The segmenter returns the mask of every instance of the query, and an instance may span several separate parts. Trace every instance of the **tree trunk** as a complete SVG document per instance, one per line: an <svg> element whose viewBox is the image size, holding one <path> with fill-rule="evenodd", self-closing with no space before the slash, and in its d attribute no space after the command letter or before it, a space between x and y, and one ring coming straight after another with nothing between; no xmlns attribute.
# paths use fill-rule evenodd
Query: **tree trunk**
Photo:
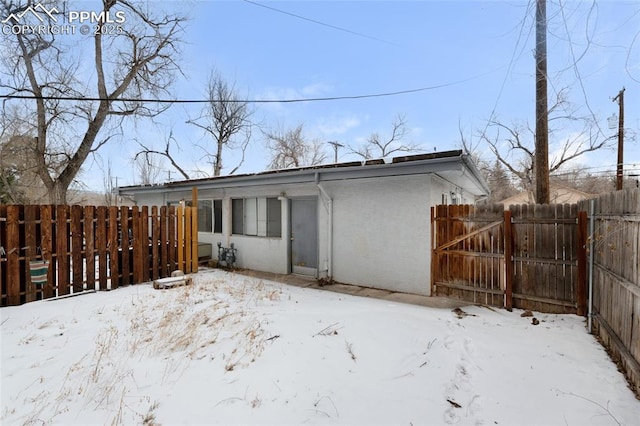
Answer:
<svg viewBox="0 0 640 426"><path fill-rule="evenodd" d="M54 180L52 188L48 189L49 202L54 205L58 205L67 204L67 193L69 184L65 184L59 180Z"/></svg>
<svg viewBox="0 0 640 426"><path fill-rule="evenodd" d="M222 167L222 154L223 144L219 139L217 145L217 150L215 158L214 171L214 176L220 176Z"/></svg>

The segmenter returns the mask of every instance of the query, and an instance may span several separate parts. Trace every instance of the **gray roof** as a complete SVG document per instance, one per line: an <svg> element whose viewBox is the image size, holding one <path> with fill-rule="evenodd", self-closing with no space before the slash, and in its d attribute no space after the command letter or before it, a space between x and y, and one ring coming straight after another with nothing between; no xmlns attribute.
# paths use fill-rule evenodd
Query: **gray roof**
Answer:
<svg viewBox="0 0 640 426"><path fill-rule="evenodd" d="M195 186L201 189L210 189L267 185L305 183L367 178L424 174L436 174L478 196L489 195L489 188L470 157L459 150L396 157L388 164L383 159L310 166L276 170L271 170L255 173L221 176L169 182L163 184L126 186L118 188L120 194L152 193L157 192L163 193L190 189Z"/></svg>

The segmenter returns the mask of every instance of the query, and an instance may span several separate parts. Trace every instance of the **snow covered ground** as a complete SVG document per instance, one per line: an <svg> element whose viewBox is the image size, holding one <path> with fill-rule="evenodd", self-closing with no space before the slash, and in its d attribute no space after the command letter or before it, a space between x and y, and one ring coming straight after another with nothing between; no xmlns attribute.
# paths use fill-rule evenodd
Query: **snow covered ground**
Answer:
<svg viewBox="0 0 640 426"><path fill-rule="evenodd" d="M196 275L193 286L155 291L151 285L139 285L59 300L37 302L1 309L1 424L307 424L480 425L640 425L640 404L600 345L585 331L584 320L576 316L535 314L540 323L535 325L520 313L471 306L457 312L295 287L214 270Z"/></svg>

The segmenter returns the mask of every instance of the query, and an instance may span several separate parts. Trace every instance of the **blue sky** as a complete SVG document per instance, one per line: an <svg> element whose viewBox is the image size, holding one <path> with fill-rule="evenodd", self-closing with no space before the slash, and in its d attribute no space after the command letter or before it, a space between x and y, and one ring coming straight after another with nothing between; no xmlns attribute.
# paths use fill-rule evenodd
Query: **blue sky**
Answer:
<svg viewBox="0 0 640 426"><path fill-rule="evenodd" d="M403 95L351 100L281 104L255 104L255 119L267 128L291 128L303 123L308 138L358 146L374 131L386 136L396 115L405 115L409 131L404 141L419 145L427 152L460 148L460 127L478 151L490 159L488 151L476 135L491 117L508 125L528 123L534 127L535 99L534 60L535 29L535 1L319 1L259 2L264 5L326 24L322 25L240 0L179 2L181 8L191 16L184 33L185 42L181 63L184 74L176 82L175 93L179 99L200 99L205 96L204 85L210 70L214 67L248 99L282 99L351 96L435 87L431 89ZM625 86L625 129L640 136L640 4L635 1L548 1L549 96L563 88L579 114L597 117L603 133L615 134L605 120L619 109L611 99ZM198 114L199 105L174 105L153 124L140 123L122 140L101 153L102 161L111 158L120 185L137 183L130 160L137 148L134 137L161 148L171 128L180 148L178 156L186 170L207 169L197 144L207 143L200 130L183 122ZM245 160L238 172L256 172L266 169L270 159L261 134L256 130ZM610 150L583 158L583 163L595 172L615 168L616 152ZM627 140L624 163L640 171L640 141ZM100 190L99 169L94 165L82 176L90 186ZM564 128L552 138L551 154L574 129ZM237 153L228 152L225 159L226 172L237 164ZM150 7L177 7L177 2L152 2ZM342 148L339 161L358 159ZM333 158L331 147L326 144L328 157Z"/></svg>

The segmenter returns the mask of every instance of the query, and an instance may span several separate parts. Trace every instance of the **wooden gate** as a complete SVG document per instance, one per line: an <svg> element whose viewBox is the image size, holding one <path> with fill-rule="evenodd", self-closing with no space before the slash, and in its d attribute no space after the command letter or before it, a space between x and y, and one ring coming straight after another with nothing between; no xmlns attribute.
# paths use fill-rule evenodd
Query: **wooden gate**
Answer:
<svg viewBox="0 0 640 426"><path fill-rule="evenodd" d="M431 294L452 297L475 303L501 307L529 309L544 312L586 314L586 213L577 211L577 205L516 205L505 211L501 204L483 206L461 205L442 205L432 208L432 285Z"/></svg>

